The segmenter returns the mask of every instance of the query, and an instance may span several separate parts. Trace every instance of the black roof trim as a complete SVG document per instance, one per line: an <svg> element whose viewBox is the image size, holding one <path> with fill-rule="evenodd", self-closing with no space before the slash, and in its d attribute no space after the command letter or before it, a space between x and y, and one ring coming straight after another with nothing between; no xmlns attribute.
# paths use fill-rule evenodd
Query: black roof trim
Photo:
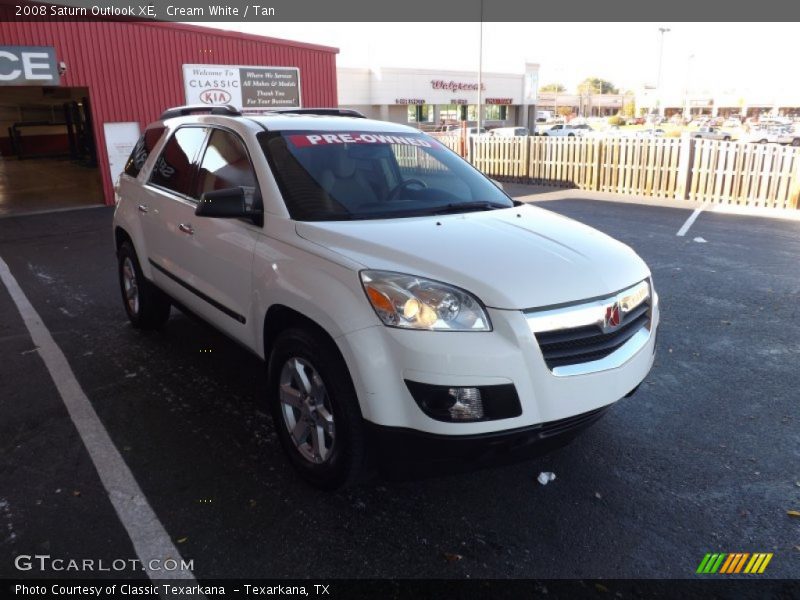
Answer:
<svg viewBox="0 0 800 600"><path fill-rule="evenodd" d="M162 120L199 113L208 113L213 115L236 116L241 116L241 112L231 105L215 106L198 104L194 105L187 105L169 108L163 112L160 118Z"/></svg>
<svg viewBox="0 0 800 600"><path fill-rule="evenodd" d="M267 109L269 113L288 114L311 115L328 116L352 117L359 118L367 118L361 112L351 109L347 109L328 107L321 107L317 108L307 108Z"/></svg>

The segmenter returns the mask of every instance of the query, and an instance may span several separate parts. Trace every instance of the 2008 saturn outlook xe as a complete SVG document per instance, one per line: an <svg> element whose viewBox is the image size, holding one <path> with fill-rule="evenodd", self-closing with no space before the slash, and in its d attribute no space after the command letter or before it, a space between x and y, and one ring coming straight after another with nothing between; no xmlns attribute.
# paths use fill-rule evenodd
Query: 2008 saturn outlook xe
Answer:
<svg viewBox="0 0 800 600"><path fill-rule="evenodd" d="M350 110L304 109L248 116L230 107L180 107L166 111L140 138L118 182L114 232L124 307L134 328L161 328L175 305L196 314L266 361L269 405L280 440L290 461L311 484L330 489L357 481L367 465L473 465L537 453L564 443L641 383L652 366L660 310L648 267L630 248L593 229L545 210L514 202L493 182L433 137L399 124L368 120Z"/></svg>

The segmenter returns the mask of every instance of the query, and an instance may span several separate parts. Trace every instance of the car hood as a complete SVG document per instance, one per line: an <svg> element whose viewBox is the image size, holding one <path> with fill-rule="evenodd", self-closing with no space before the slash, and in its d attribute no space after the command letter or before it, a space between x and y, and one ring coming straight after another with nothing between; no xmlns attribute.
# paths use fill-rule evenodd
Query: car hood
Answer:
<svg viewBox="0 0 800 600"><path fill-rule="evenodd" d="M487 306L504 309L526 309L582 300L616 292L649 276L648 266L629 247L596 230L546 210L525 205L508 209L444 216L337 222L300 222L295 226L299 236L338 253L370 269L394 271L425 277L457 286L472 292Z"/></svg>

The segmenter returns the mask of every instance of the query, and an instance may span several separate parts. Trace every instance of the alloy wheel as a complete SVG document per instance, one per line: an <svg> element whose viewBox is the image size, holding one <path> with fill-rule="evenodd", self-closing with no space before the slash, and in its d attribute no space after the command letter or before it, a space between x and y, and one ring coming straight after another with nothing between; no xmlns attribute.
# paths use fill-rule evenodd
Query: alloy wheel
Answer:
<svg viewBox="0 0 800 600"><path fill-rule="evenodd" d="M291 356L284 364L281 370L279 385L279 395L281 412L285 426L294 445L303 458L314 464L322 464L330 459L335 443L335 424L330 400L325 384L317 371L306 359Z"/></svg>
<svg viewBox="0 0 800 600"><path fill-rule="evenodd" d="M139 311L139 293L134 265L129 257L125 257L122 267L122 276L125 298L128 308L133 315L138 315Z"/></svg>

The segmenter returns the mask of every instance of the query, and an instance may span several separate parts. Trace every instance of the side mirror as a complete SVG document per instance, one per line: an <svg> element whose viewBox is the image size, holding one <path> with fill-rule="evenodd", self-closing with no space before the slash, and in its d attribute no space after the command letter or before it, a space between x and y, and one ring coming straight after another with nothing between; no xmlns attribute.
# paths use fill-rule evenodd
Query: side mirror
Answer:
<svg viewBox="0 0 800 600"><path fill-rule="evenodd" d="M260 206L260 202L256 202L257 191L239 186L207 192L203 194L194 213L200 217L227 218L238 218L247 219L258 225L263 224L263 211Z"/></svg>

